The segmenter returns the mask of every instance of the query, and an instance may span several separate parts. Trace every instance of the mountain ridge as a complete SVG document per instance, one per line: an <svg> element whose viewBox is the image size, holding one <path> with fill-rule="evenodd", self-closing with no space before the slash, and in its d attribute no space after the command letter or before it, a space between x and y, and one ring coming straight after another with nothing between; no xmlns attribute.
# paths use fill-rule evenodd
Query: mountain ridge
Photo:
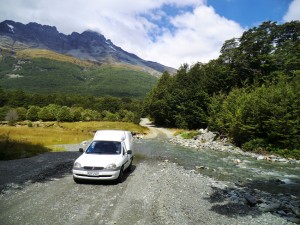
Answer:
<svg viewBox="0 0 300 225"><path fill-rule="evenodd" d="M6 20L0 23L0 34L1 38L11 38L12 40L11 46L6 46L7 50L15 51L30 48L35 48L51 50L58 53L72 56L83 60L87 60L100 63L111 63L109 64L119 63L128 64L141 67L147 72L154 76L159 77L164 70L173 73L177 71L170 67L165 66L159 63L145 60L132 53L127 52L120 47L113 44L113 43L110 39L106 39L105 36L97 32L89 30L79 33L74 31L69 36L59 32L55 26L43 25L33 22L26 24L24 24L10 20Z"/></svg>

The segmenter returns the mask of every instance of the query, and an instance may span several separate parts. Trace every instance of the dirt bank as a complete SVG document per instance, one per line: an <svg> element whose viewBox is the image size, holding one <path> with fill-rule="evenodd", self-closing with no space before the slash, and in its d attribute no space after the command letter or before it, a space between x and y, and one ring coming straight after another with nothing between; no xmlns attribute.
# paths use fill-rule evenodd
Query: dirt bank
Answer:
<svg viewBox="0 0 300 225"><path fill-rule="evenodd" d="M157 127L151 123L151 121L147 118L142 118L140 124L141 126L148 127L150 131L144 138L147 139L155 138L159 137L164 138L172 138L175 132L174 130L163 128Z"/></svg>

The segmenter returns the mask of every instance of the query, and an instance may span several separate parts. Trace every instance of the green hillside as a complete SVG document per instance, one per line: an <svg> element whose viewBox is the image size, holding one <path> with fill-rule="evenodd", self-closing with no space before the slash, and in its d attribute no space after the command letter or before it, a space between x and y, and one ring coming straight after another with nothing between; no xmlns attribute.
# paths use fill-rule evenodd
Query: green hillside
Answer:
<svg viewBox="0 0 300 225"><path fill-rule="evenodd" d="M38 56L32 57L32 54L17 54L17 57L3 54L0 58L0 87L4 89L22 89L28 92L45 93L51 93L55 92L64 93L72 93L98 96L109 95L119 97L126 97L143 98L146 94L155 84L157 79L149 74L137 69L126 66L102 65L88 65L82 64L82 61L73 61L68 58L59 57L55 59L56 55L47 53L42 56ZM51 54L51 58L46 56Z"/></svg>

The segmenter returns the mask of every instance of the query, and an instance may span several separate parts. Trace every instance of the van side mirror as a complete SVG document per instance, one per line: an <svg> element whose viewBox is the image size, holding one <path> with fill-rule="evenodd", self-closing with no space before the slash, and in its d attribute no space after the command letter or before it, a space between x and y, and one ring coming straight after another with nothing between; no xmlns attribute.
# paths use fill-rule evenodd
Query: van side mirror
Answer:
<svg viewBox="0 0 300 225"><path fill-rule="evenodd" d="M128 150L127 153L128 154L132 154L132 150Z"/></svg>
<svg viewBox="0 0 300 225"><path fill-rule="evenodd" d="M83 153L83 151L84 153L83 148L79 148L79 152Z"/></svg>

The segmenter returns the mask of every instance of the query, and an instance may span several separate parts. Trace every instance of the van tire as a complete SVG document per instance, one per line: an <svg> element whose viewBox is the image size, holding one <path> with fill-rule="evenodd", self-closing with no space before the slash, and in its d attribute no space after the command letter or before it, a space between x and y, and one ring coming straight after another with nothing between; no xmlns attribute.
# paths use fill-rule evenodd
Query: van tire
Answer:
<svg viewBox="0 0 300 225"><path fill-rule="evenodd" d="M131 160L130 164L127 169L128 172L131 172L132 170L132 161L134 160Z"/></svg>
<svg viewBox="0 0 300 225"><path fill-rule="evenodd" d="M116 181L116 183L122 183L124 180L124 166L122 166L120 170L119 176L118 177Z"/></svg>
<svg viewBox="0 0 300 225"><path fill-rule="evenodd" d="M73 175L73 179L75 183L80 184L82 183L82 180L74 177Z"/></svg>

